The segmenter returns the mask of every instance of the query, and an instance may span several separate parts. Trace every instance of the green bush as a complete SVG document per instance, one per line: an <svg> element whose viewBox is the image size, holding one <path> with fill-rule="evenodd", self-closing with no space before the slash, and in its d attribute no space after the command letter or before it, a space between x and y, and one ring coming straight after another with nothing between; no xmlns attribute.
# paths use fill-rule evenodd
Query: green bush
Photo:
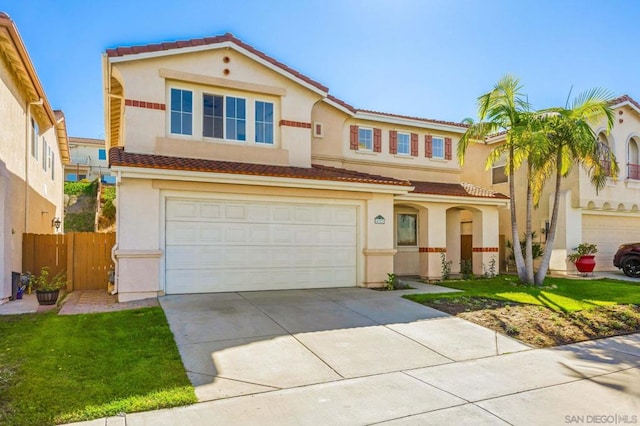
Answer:
<svg viewBox="0 0 640 426"><path fill-rule="evenodd" d="M90 182L86 180L84 180L77 182L64 182L64 193L68 195L80 195L82 194L95 196L97 194L98 182L97 180Z"/></svg>

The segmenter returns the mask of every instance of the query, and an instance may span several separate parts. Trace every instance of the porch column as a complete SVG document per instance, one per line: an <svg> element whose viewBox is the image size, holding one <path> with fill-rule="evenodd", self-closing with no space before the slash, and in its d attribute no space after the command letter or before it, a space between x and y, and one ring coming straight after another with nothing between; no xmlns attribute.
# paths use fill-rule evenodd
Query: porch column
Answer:
<svg viewBox="0 0 640 426"><path fill-rule="evenodd" d="M582 214L581 209L572 208L572 195L570 190L560 192L558 219L552 253L550 261L550 271L564 274L577 271L572 263L567 261L566 256L572 252L572 248L575 247L582 242ZM549 194L549 219L551 216L553 205L553 194Z"/></svg>
<svg viewBox="0 0 640 426"><path fill-rule="evenodd" d="M367 287L382 287L387 278L387 274L393 272L393 264L394 256L397 251L394 247L394 222L393 195L389 194L373 194L371 199L367 200L366 217L366 222L362 228L365 233L366 238L363 253L365 261L364 267L364 276L362 280L362 286Z"/></svg>
<svg viewBox="0 0 640 426"><path fill-rule="evenodd" d="M473 273L476 275L481 275L490 269L491 262L495 260L495 272L499 273L499 219L497 207L483 207L473 212Z"/></svg>
<svg viewBox="0 0 640 426"><path fill-rule="evenodd" d="M421 236L419 249L420 255L420 276L425 279L432 279L434 280L442 278L441 257L441 252L446 254L447 248L447 216L445 207L437 206L431 206L426 210L421 210L419 223Z"/></svg>
<svg viewBox="0 0 640 426"><path fill-rule="evenodd" d="M461 249L461 211L458 209L449 209L446 214L446 227L447 231L446 240L446 255L447 261L451 261L451 272L455 274L460 273Z"/></svg>

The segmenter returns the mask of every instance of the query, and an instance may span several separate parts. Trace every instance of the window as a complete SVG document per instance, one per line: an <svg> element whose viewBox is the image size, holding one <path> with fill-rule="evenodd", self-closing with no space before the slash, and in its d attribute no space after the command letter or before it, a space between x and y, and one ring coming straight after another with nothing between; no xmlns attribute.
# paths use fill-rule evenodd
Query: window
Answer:
<svg viewBox="0 0 640 426"><path fill-rule="evenodd" d="M504 183L508 182L508 177L506 173L505 165L499 165L501 166L496 166L492 168L492 184L497 184Z"/></svg>
<svg viewBox="0 0 640 426"><path fill-rule="evenodd" d="M38 151L39 149L38 144L39 132L39 128L35 120L31 119L32 132L31 149L31 153L33 157L37 160L38 158Z"/></svg>
<svg viewBox="0 0 640 426"><path fill-rule="evenodd" d="M433 158L440 158L444 159L445 155L444 148L444 138L440 137L433 137L432 140L432 154Z"/></svg>
<svg viewBox="0 0 640 426"><path fill-rule="evenodd" d="M204 94L203 97L203 136L220 139L224 139L223 118L223 97L214 95Z"/></svg>
<svg viewBox="0 0 640 426"><path fill-rule="evenodd" d="M65 181L72 182L76 182L78 179L77 174L73 173L68 173L67 175L66 173Z"/></svg>
<svg viewBox="0 0 640 426"><path fill-rule="evenodd" d="M409 155L410 153L410 135L405 133L398 133L397 136L397 152L398 154Z"/></svg>
<svg viewBox="0 0 640 426"><path fill-rule="evenodd" d="M255 104L255 142L260 143L273 144L273 103L268 102L256 101Z"/></svg>
<svg viewBox="0 0 640 426"><path fill-rule="evenodd" d="M319 138L324 138L323 123L319 122L314 122L313 125L314 132L313 136Z"/></svg>
<svg viewBox="0 0 640 426"><path fill-rule="evenodd" d="M42 168L45 172L47 169L47 152L48 144L46 140L43 140L42 149Z"/></svg>
<svg viewBox="0 0 640 426"><path fill-rule="evenodd" d="M367 150L372 151L373 147L373 130L366 128L358 128L358 149L363 150Z"/></svg>
<svg viewBox="0 0 640 426"><path fill-rule="evenodd" d="M171 133L175 134L190 135L192 134L192 117L193 113L192 96L192 91L171 88Z"/></svg>
<svg viewBox="0 0 640 426"><path fill-rule="evenodd" d="M55 180L55 153L51 149L49 150L50 154L50 161L51 179L54 180Z"/></svg>
<svg viewBox="0 0 640 426"><path fill-rule="evenodd" d="M417 246L417 214L413 214L399 213L397 216L397 246Z"/></svg>
<svg viewBox="0 0 640 426"><path fill-rule="evenodd" d="M231 140L246 141L246 100L241 98L231 97L226 97L226 138Z"/></svg>
<svg viewBox="0 0 640 426"><path fill-rule="evenodd" d="M99 149L98 152L98 159L101 160L106 160L106 149Z"/></svg>

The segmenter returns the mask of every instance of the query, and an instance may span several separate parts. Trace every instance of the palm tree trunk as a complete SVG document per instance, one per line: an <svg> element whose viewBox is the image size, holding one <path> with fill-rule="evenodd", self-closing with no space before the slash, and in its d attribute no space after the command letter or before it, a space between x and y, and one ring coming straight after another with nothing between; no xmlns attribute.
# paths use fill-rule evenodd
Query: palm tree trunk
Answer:
<svg viewBox="0 0 640 426"><path fill-rule="evenodd" d="M531 285L534 284L533 256L532 251L532 220L533 198L531 183L531 164L528 162L527 169L527 184L526 207L526 229L525 252L526 283Z"/></svg>
<svg viewBox="0 0 640 426"><path fill-rule="evenodd" d="M514 176L514 168L513 164L514 150L513 144L511 144L509 150L510 155L509 168L509 182L510 204L511 227L513 246L514 258L518 275L520 282L526 282L525 265L518 233L516 210L515 183Z"/></svg>
<svg viewBox="0 0 640 426"><path fill-rule="evenodd" d="M562 175L561 177L562 162L561 153L559 149L557 156L556 169L556 177L554 197L552 213L550 221L548 233L546 239L545 248L540 266L535 276L535 284L539 286L543 285L546 275L550 265L550 258L553 250L553 246L555 237L559 212L560 192Z"/></svg>

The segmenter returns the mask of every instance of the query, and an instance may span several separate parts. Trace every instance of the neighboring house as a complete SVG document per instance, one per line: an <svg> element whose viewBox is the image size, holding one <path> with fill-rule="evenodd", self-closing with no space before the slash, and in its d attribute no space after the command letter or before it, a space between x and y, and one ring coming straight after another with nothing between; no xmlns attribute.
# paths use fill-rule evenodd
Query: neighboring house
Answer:
<svg viewBox="0 0 640 426"><path fill-rule="evenodd" d="M0 303L11 296L12 286L12 272L22 272L22 233L50 234L55 232L54 219L63 219L63 165L69 162L66 125L62 112L52 110L23 42L13 21L4 13L0 12L0 205L2 211L0 215Z"/></svg>
<svg viewBox="0 0 640 426"><path fill-rule="evenodd" d="M456 272L462 258L473 259L474 272L481 273L499 256L498 214L509 203L505 195L460 182L460 167L454 156L457 141L467 127L456 123L359 110L330 95L327 88L228 34L195 40L110 49L104 55L106 138L112 172L116 177L117 199L116 285L120 301L165 294L349 286L380 286L391 272L439 278L442 272L441 254L445 253Z"/></svg>
<svg viewBox="0 0 640 426"><path fill-rule="evenodd" d="M565 259L580 242L596 243L599 251L596 256L596 271L618 270L611 263L619 245L623 243L640 241L640 104L626 95L612 101L611 105L615 113L615 124L608 134L604 121L593 127L595 134L614 151L620 169L617 180L609 179L604 189L597 191L591 184L583 167L574 167L570 175L563 180L558 224L549 271L556 273L576 273L575 265ZM503 135L488 139L486 145L474 145L468 152L467 157L482 160L464 167L463 178L496 191L508 193L508 179L504 172L504 163L499 164L487 171L483 167L489 151L504 140ZM546 184L538 209L534 210L532 222L540 242L544 243L553 204L554 179ZM525 216L525 171L523 166L516 174L518 219L520 232L524 232ZM511 240L510 211L500 211L500 234Z"/></svg>
<svg viewBox="0 0 640 426"><path fill-rule="evenodd" d="M98 179L103 183L111 184L115 183L115 177L111 175L108 162L106 149L104 140L100 139L73 137L69 137L69 148L71 160L69 164L65 165L65 181L76 182L85 179L92 181Z"/></svg>

